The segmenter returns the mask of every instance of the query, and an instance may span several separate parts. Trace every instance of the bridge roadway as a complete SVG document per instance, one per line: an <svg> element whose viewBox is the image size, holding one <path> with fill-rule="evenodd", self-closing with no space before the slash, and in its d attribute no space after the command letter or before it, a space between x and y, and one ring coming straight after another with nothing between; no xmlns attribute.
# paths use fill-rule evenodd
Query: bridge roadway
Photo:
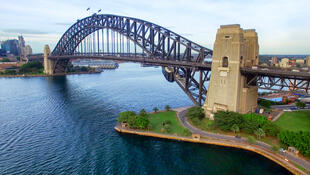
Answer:
<svg viewBox="0 0 310 175"><path fill-rule="evenodd" d="M155 58L157 57L148 57L140 55L131 54L127 55L122 55L116 54L114 55L71 55L65 56L67 55L61 56L49 56L48 59L55 60L59 60L68 59L72 60L77 59L98 59L107 60L124 61L141 63L150 64L158 66L162 66L181 67L196 68L202 70L211 70L211 63L209 62L203 63L205 64L195 62L185 61L166 60Z"/></svg>
<svg viewBox="0 0 310 175"><path fill-rule="evenodd" d="M201 63L186 61L165 60L152 56L153 57L148 57L141 54L135 55L137 54L129 54L123 55L117 54L111 55L113 54L99 55L92 55L76 54L78 55L50 56L47 58L55 60L68 59L72 60L77 59L99 59L108 60L125 61L143 63L155 65L160 66L185 67L192 68L196 68L200 70L211 70L212 62L207 62ZM304 80L310 80L310 72L303 70L299 68L291 69L284 69L273 67L266 67L255 66L249 67L240 68L241 73L244 75L251 75L262 76L275 77L291 79Z"/></svg>

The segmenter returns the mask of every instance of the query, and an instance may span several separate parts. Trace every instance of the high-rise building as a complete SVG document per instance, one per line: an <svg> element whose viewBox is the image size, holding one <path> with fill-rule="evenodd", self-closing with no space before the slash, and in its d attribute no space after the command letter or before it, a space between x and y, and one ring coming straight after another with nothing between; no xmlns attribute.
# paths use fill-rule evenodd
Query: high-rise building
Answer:
<svg viewBox="0 0 310 175"><path fill-rule="evenodd" d="M23 36L18 36L18 45L19 55L22 59L23 58L26 56L25 53L25 42Z"/></svg>
<svg viewBox="0 0 310 175"><path fill-rule="evenodd" d="M24 52L25 56L31 55L32 53L32 49L30 45L26 45L24 49Z"/></svg>
<svg viewBox="0 0 310 175"><path fill-rule="evenodd" d="M1 43L1 48L4 49L6 53L12 54L16 56L20 55L19 54L19 51L18 40L14 39L12 40L7 40Z"/></svg>

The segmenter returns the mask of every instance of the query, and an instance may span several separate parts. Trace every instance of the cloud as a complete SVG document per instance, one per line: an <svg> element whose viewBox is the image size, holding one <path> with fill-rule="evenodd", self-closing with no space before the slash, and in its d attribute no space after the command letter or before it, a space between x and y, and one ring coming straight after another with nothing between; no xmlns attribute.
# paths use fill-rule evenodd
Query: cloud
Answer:
<svg viewBox="0 0 310 175"><path fill-rule="evenodd" d="M30 29L4 29L2 30L4 33L15 34L47 34L47 32L41 31Z"/></svg>
<svg viewBox="0 0 310 175"><path fill-rule="evenodd" d="M73 24L71 23L61 22L52 23L55 25L64 26L71 26Z"/></svg>

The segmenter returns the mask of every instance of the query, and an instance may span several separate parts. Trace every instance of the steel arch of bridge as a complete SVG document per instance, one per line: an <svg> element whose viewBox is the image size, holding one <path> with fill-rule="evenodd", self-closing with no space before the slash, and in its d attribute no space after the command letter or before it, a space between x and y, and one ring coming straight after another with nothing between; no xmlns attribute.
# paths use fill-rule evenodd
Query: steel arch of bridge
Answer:
<svg viewBox="0 0 310 175"><path fill-rule="evenodd" d="M106 55L111 56L110 53L99 52L87 54L83 53L76 53L76 49L86 37L99 30L105 29L114 31L119 33L123 36L132 41L143 50L143 57L160 62L164 61L169 62L173 61L175 64L167 64L174 72L175 80L182 89L196 105L202 105L206 99L207 87L204 83L210 80L211 66L208 68L198 67L194 65L203 65L205 57L212 54L212 50L211 50L193 42L163 27L147 21L135 18L106 14L99 15L95 14L80 20L79 20L68 29L63 35L57 44L51 55L52 57L57 58L54 65L53 72L65 72L66 68L71 56L85 56L85 58L96 55L100 57ZM176 66L176 63L182 63L191 64L191 66ZM141 62L143 62L141 58L135 54L136 59L141 59ZM200 72L199 76L195 76L196 72Z"/></svg>
<svg viewBox="0 0 310 175"><path fill-rule="evenodd" d="M104 28L113 30L127 37L144 50L149 57L168 60L184 61L201 63L207 55L211 55L213 51L189 40L165 28L150 22L135 18L105 14L101 14L99 15L95 14L80 20L79 20L66 31L60 39L52 53L53 56L69 55L73 55L76 48L85 37L96 31ZM185 50L180 50L181 46L185 46ZM193 51L197 52L198 56L192 54Z"/></svg>

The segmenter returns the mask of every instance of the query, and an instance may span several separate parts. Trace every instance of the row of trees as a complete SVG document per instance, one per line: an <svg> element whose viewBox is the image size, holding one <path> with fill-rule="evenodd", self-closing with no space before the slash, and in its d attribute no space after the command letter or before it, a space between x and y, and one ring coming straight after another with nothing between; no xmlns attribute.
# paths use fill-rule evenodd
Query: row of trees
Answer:
<svg viewBox="0 0 310 175"><path fill-rule="evenodd" d="M169 111L171 109L169 105L166 105L165 108L166 111ZM159 110L157 107L154 107L153 110L156 114Z"/></svg>
<svg viewBox="0 0 310 175"><path fill-rule="evenodd" d="M30 63L23 64L19 69L19 73L21 74L25 74L29 73L31 74L38 73L42 73L43 71L43 67L41 63L39 62L28 62Z"/></svg>
<svg viewBox="0 0 310 175"><path fill-rule="evenodd" d="M224 131L228 131L230 130L236 133L237 132L242 131L249 134L255 134L260 140L260 138L266 136L264 135L272 136L276 136L280 132L280 128L272 122L268 121L266 117L254 113L248 114L243 115L235 112L221 111L218 112L214 114L214 125Z"/></svg>
<svg viewBox="0 0 310 175"><path fill-rule="evenodd" d="M120 117L117 119L119 123L127 123L130 128L137 129L147 129L149 126L150 121L149 121L147 112L143 109L137 114L133 111L127 111L120 113Z"/></svg>
<svg viewBox="0 0 310 175"><path fill-rule="evenodd" d="M310 156L310 132L308 131L301 131L297 132L289 131L283 131L279 133L278 138L281 142L287 146L292 146L299 150L300 152L306 156Z"/></svg>

